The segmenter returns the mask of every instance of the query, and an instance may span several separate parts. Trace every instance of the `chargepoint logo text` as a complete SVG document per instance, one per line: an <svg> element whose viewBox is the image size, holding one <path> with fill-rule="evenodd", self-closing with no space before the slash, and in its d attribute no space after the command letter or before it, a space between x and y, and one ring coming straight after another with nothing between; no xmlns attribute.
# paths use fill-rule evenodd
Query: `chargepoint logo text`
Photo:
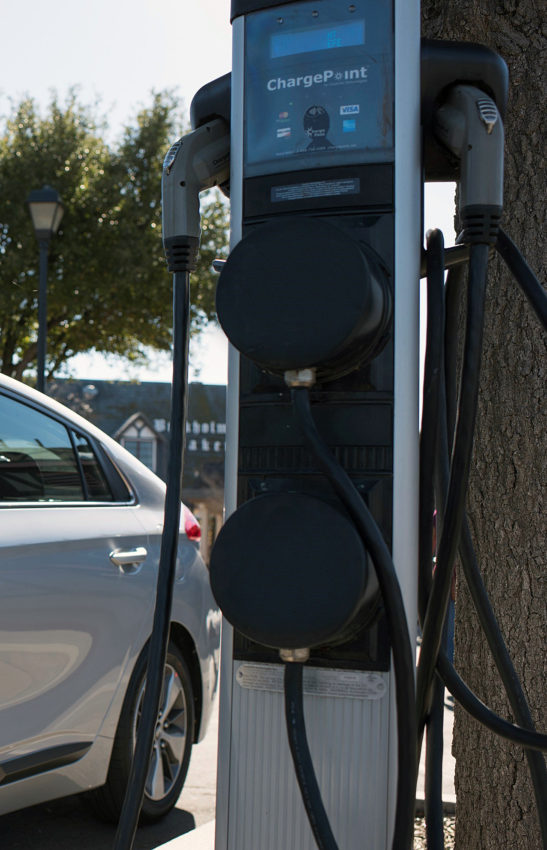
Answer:
<svg viewBox="0 0 547 850"><path fill-rule="evenodd" d="M321 85L348 82L366 82L368 78L368 71L367 67L363 66L361 68L348 70L324 70L323 72L287 78L274 78L269 80L267 84L267 90L271 92L298 87L303 87L307 88L317 85Z"/></svg>

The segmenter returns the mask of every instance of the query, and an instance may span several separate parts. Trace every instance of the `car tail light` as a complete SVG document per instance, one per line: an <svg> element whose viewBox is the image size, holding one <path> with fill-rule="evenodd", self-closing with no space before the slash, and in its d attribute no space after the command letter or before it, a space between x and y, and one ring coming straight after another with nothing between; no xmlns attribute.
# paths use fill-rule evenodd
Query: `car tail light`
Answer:
<svg viewBox="0 0 547 850"><path fill-rule="evenodd" d="M184 526L186 535L189 540L199 542L201 539L201 529L197 520L190 510L184 505Z"/></svg>

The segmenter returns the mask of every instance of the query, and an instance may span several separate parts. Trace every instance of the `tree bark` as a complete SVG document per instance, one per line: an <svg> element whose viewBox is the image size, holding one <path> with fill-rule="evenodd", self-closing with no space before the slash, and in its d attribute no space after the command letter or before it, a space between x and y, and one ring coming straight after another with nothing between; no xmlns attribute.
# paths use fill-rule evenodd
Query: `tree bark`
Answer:
<svg viewBox="0 0 547 850"><path fill-rule="evenodd" d="M547 479L545 438L546 428L545 386L546 382L545 335L520 290L497 259L490 268L479 409L468 503L470 524L483 577L538 728L545 732L546 668L544 636L546 621L546 536L543 488ZM509 65L510 89L506 119L505 198L502 224L541 280L545 280L545 254L543 246L546 202L545 157L545 4L530 0L422 0L423 36L484 43L498 52ZM490 734L457 707L453 748L456 759L456 787L457 799L456 850L541 850L542 846L532 788L523 751ZM458 671L485 703L509 719L514 719L460 574L457 587L455 661Z"/></svg>

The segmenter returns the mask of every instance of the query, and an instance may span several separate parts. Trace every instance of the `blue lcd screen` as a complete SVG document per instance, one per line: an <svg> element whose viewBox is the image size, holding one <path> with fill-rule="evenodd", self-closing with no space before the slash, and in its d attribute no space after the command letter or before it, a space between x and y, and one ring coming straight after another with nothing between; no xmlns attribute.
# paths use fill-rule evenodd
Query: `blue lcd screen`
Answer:
<svg viewBox="0 0 547 850"><path fill-rule="evenodd" d="M271 59L336 48L340 48L365 45L365 21L361 20L348 23L342 23L334 26L314 29L310 29L273 35L271 39Z"/></svg>

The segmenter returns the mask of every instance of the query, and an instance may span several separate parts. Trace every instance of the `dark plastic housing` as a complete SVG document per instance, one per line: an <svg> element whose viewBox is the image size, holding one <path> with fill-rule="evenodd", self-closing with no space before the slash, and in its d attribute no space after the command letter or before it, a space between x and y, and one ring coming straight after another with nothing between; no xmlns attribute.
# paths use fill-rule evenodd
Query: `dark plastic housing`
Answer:
<svg viewBox="0 0 547 850"><path fill-rule="evenodd" d="M321 219L301 216L284 218L259 227L243 239L230 254L219 279L216 304L219 321L230 341L241 353L266 370L283 375L286 371L315 368L318 377L330 380L341 376L377 355L384 343L391 315L391 298L386 274L372 251L350 237L347 232Z"/></svg>
<svg viewBox="0 0 547 850"><path fill-rule="evenodd" d="M231 7L231 13L230 20L232 21L237 17L251 12L283 5L288 5L293 2L300 2L300 0L232 0Z"/></svg>
<svg viewBox="0 0 547 850"><path fill-rule="evenodd" d="M367 555L353 524L344 514L321 499L299 493L280 493L261 496L245 503L229 518L221 530L211 554L210 576L213 593L225 617L240 633L264 646L290 649L319 646L331 643L342 636L358 612L367 587L368 575Z"/></svg>
<svg viewBox="0 0 547 850"><path fill-rule="evenodd" d="M217 118L222 118L230 127L231 111L231 73L227 73L201 87L192 100L190 108L190 114L191 126L194 130Z"/></svg>
<svg viewBox="0 0 547 850"><path fill-rule="evenodd" d="M424 139L423 148L425 181L457 181L459 173L459 161L435 138L434 127L434 118L436 110L441 106L449 88L457 84L469 84L481 89L494 100L502 118L505 114L508 94L508 71L506 63L496 52L482 45L471 43L423 39L421 47L421 110Z"/></svg>

